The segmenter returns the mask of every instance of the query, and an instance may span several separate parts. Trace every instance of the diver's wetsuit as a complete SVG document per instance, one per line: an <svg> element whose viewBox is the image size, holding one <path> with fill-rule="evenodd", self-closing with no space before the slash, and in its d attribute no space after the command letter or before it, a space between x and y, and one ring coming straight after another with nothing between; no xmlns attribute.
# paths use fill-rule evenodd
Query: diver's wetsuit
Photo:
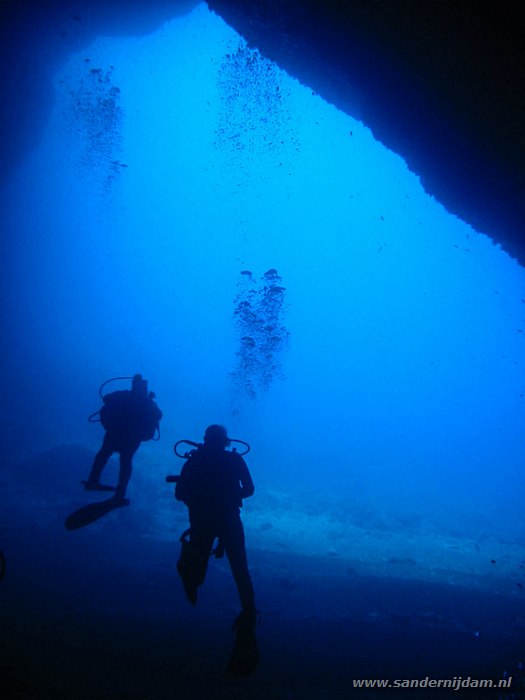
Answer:
<svg viewBox="0 0 525 700"><path fill-rule="evenodd" d="M191 530L190 535L190 543L193 548L200 550L203 554L202 562L203 572L201 583L204 578L208 559L214 540L218 537L226 553L239 594L243 611L255 612L254 591L248 567L245 545L244 531L239 511L242 504L242 499L251 496L254 492L254 485L246 463L240 455L215 445L209 446L205 444L194 451L184 465L177 483L175 494L176 498L184 502L188 507Z"/></svg>
<svg viewBox="0 0 525 700"><path fill-rule="evenodd" d="M118 453L120 457L119 479L115 494L116 500L124 500L127 488L132 472L132 459L142 441L151 439L162 417L162 413L150 395L148 395L144 385L139 385L140 390L134 389L114 392L104 397L104 406L101 410L101 421L106 430L102 446L95 456L91 471L85 488L96 488L99 483L102 471L113 453Z"/></svg>

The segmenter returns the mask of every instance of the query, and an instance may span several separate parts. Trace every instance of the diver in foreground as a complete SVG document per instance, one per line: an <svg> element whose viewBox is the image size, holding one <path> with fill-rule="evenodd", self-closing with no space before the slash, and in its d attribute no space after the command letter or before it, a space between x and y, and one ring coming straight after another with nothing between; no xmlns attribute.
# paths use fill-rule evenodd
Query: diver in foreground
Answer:
<svg viewBox="0 0 525 700"><path fill-rule="evenodd" d="M82 482L86 490L115 491L114 501L125 506L130 502L125 498L126 491L132 472L132 459L142 442L153 439L156 431L158 431L162 413L155 402L153 393L148 391L148 383L139 373L132 377L131 390L122 390L102 395L102 387L110 381L104 383L99 391L104 403L99 412L90 416L90 420L100 413L99 419L106 431L101 448L96 455L87 481ZM113 453L119 453L120 459L119 481L117 487L100 484L101 473Z"/></svg>
<svg viewBox="0 0 525 700"><path fill-rule="evenodd" d="M242 609L235 621L236 641L228 666L228 672L238 676L244 676L254 672L259 658L255 630L257 614L253 587L248 567L243 525L239 514L243 499L254 495L254 485L246 463L241 455L234 450L225 450L231 443L224 426L212 425L206 429L203 444L189 443L198 448L185 455L186 460L179 477L168 477L168 481L176 481L175 497L187 505L189 513L190 529L181 536L182 550L177 566L188 600L195 605L197 601L197 589L204 582L209 558L212 553L219 557L226 553L238 591ZM216 537L218 541L217 549L211 550Z"/></svg>

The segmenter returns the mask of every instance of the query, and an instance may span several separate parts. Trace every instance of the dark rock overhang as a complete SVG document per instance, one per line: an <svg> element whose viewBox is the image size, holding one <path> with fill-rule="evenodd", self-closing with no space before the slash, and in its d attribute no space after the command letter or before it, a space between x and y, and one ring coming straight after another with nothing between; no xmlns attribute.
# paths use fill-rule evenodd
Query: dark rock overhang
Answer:
<svg viewBox="0 0 525 700"><path fill-rule="evenodd" d="M211 0L207 3L262 52L336 106L364 122L384 145L401 155L420 177L425 189L453 213L487 235L520 261L525 264L525 41L525 14L520 0L490 1L420 0Z"/></svg>
<svg viewBox="0 0 525 700"><path fill-rule="evenodd" d="M364 122L383 144L401 155L420 177L426 189L451 212L485 233L524 265L525 261L525 205L523 195L525 180L525 52L523 41L525 23L521 0L490 1L422 0L209 0L208 5L264 54L341 109ZM33 3L20 0L4 6L2 45L4 72L1 157L4 168L14 165L27 147L34 146L39 136L35 124L41 123L49 102L50 71L61 57L98 33L144 33L197 3L162 0L122 0L118 3L78 0Z"/></svg>

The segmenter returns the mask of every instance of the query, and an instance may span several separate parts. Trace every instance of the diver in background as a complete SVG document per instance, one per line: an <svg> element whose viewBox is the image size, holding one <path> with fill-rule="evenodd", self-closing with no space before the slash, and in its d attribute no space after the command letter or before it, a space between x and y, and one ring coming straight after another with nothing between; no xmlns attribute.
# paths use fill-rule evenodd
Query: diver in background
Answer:
<svg viewBox="0 0 525 700"><path fill-rule="evenodd" d="M234 624L237 633L236 644L227 670L237 675L247 675L254 670L259 657L255 635L256 611L254 592L248 566L243 525L240 516L243 499L254 495L254 485L248 468L242 456L225 448L230 445L226 429L219 425L211 425L206 429L203 444L191 452L181 471L174 496L188 506L190 525L189 540L182 540L182 552L177 566L187 597L192 604L197 603L197 588L204 582L209 558L215 538L219 540L216 556L226 553L238 591L242 609Z"/></svg>
<svg viewBox="0 0 525 700"><path fill-rule="evenodd" d="M100 411L100 421L106 431L101 448L96 454L88 480L83 482L86 490L115 490L115 501L122 503L126 502L125 495L132 471L132 459L141 443L152 439L162 417L162 413L155 402L153 392L148 393L148 383L139 373L132 378L131 390L116 391L103 396L104 404ZM113 453L119 453L120 459L119 480L116 489L100 484L101 473Z"/></svg>

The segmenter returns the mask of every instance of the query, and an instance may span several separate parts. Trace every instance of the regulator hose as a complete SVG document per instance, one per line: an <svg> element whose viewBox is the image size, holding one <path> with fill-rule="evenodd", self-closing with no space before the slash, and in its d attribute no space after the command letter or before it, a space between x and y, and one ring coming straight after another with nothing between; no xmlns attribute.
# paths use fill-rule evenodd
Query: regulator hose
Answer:
<svg viewBox="0 0 525 700"><path fill-rule="evenodd" d="M104 396L102 392L104 387L109 383L114 381L132 379L134 377L130 376L128 377L114 377L107 380L102 383L99 388L98 392L101 399L104 400ZM87 420L92 423L96 422L100 422L99 414L100 416L100 409L90 415ZM160 439L160 430L159 435L157 439Z"/></svg>
<svg viewBox="0 0 525 700"><path fill-rule="evenodd" d="M201 445L198 443L188 440L183 439L178 441L174 444L173 450L176 456L185 460L189 455L187 451L182 454L177 451L177 447L181 444L187 444L195 448L199 448Z"/></svg>
<svg viewBox="0 0 525 700"><path fill-rule="evenodd" d="M246 442L238 439L234 439L230 438L230 443L236 443L241 445L244 446L244 450L240 452L234 447L231 451L241 455L239 456L243 456L249 453L251 449L251 446Z"/></svg>
<svg viewBox="0 0 525 700"><path fill-rule="evenodd" d="M197 443L190 440L185 439L175 442L173 449L176 456L183 459L187 459L190 456L188 451L182 454L178 450L177 452L177 447L181 444L186 444L198 449L200 447L202 447L202 443ZM237 448L233 447L232 452L242 456L246 455L251 449L250 445L246 442L241 440L229 438L229 443L236 443L241 445L245 448L241 451L238 451Z"/></svg>
<svg viewBox="0 0 525 700"><path fill-rule="evenodd" d="M124 376L120 377L114 377L107 380L100 385L99 390L99 395L102 400L104 397L102 391L105 386L106 385L114 381L123 380L133 379L133 376Z"/></svg>
<svg viewBox="0 0 525 700"><path fill-rule="evenodd" d="M133 376L126 376L114 377L107 380L103 382L100 386L98 392L100 397L104 402L103 388L108 384L115 381L124 380L133 380L135 375ZM94 423L95 422L100 422L100 409L88 416L88 422ZM161 436L160 432L160 428L157 424L156 430L156 437L151 438L154 441L159 441ZM150 397L152 400L156 395L152 392L148 392Z"/></svg>

